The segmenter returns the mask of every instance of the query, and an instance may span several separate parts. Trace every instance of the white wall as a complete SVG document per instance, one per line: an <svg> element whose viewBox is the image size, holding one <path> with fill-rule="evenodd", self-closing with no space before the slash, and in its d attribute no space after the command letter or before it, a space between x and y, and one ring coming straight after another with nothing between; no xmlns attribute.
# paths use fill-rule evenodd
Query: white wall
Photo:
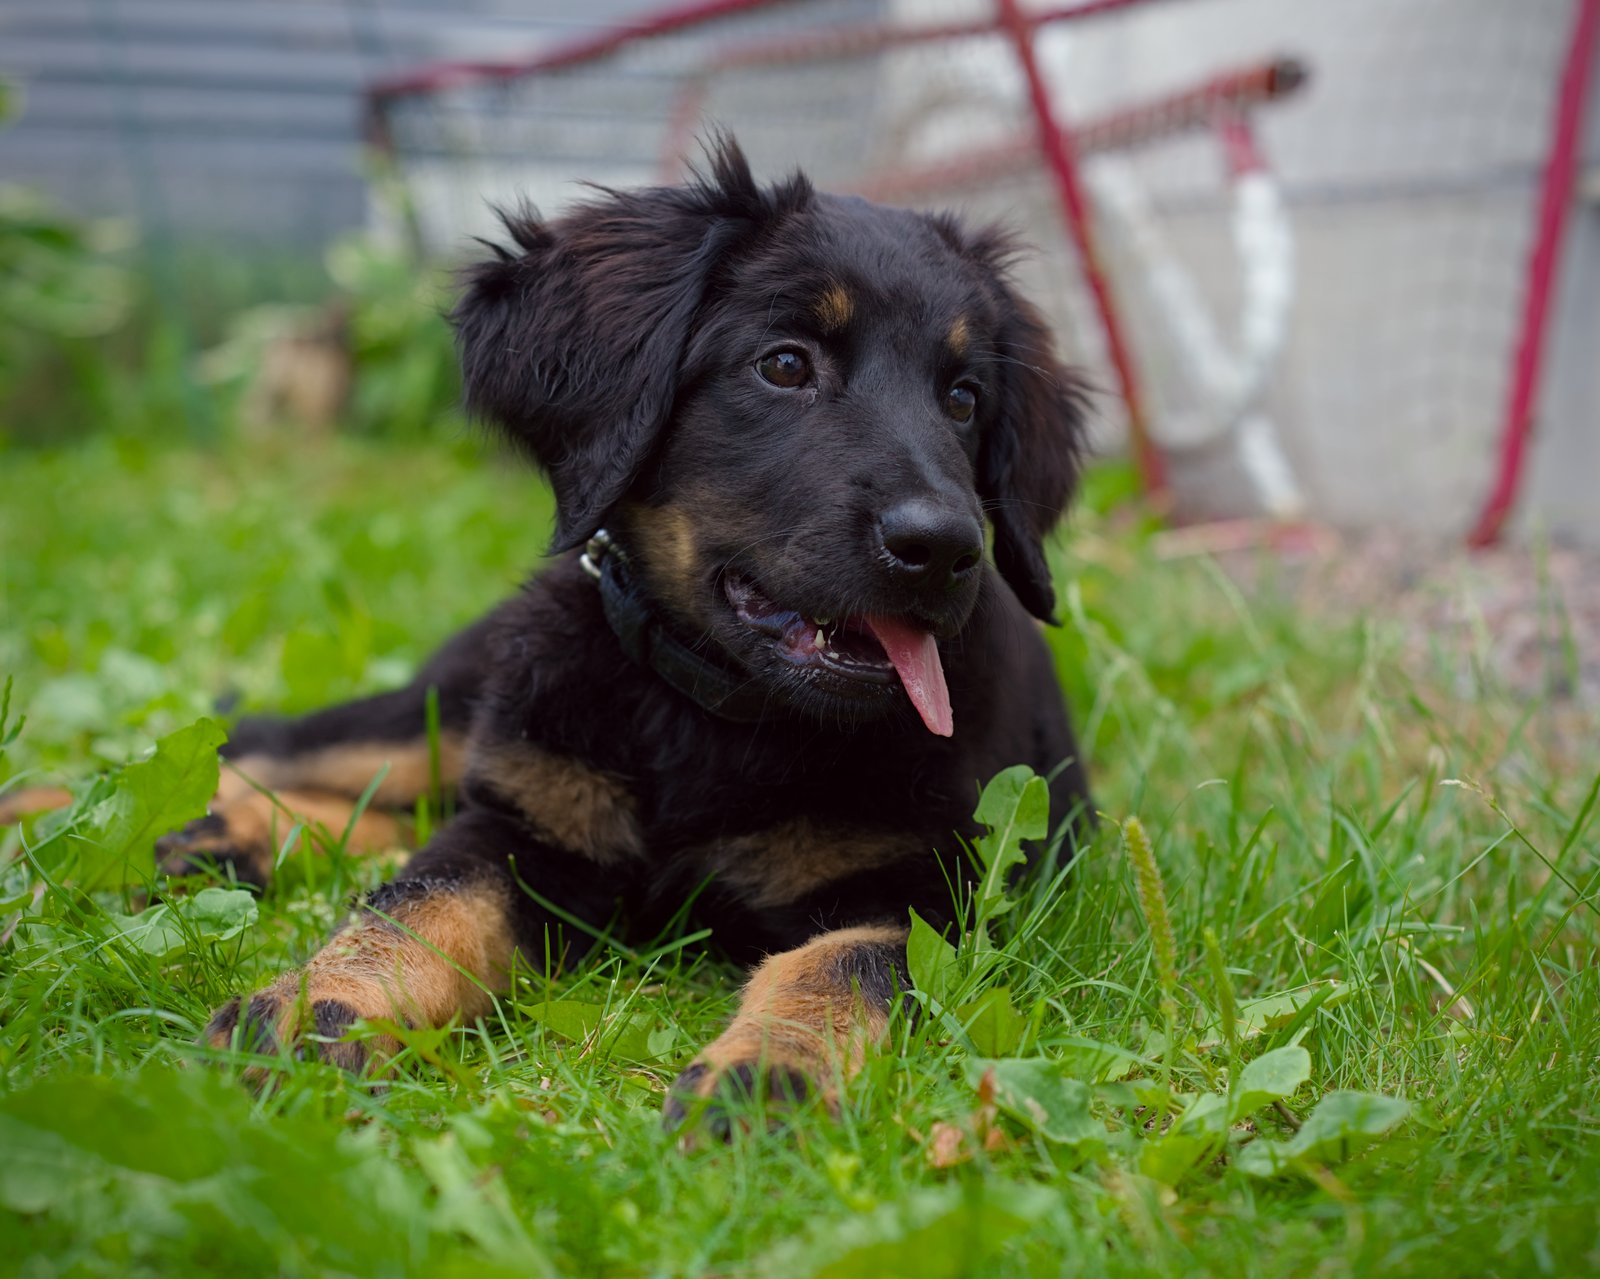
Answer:
<svg viewBox="0 0 1600 1279"><path fill-rule="evenodd" d="M1064 27L1042 48L1065 117L1079 121L1202 79L1218 70L1290 53L1309 63L1313 81L1298 97L1260 112L1260 131L1290 203L1297 246L1298 290L1289 349L1270 397L1272 413L1317 515L1342 525L1401 524L1428 536L1457 537L1471 524L1489 485L1501 423L1556 84L1574 9L1571 0L1169 0ZM1552 337L1535 464L1518 522L1600 543L1600 229L1600 208L1590 202L1573 220ZM1163 225L1222 318L1237 309L1237 277L1227 232L1218 151L1206 138L1149 148L1138 156L1136 171L1164 214ZM1173 472L1191 509L1214 514L1244 509L1250 501L1224 450L1176 458ZM1174 409L1156 322L1123 290L1155 406ZM1009 194L1052 259L1063 254L1049 195L1037 185L1027 195ZM900 0L900 13L922 17L983 10L985 0ZM1092 333L1081 319L1063 326L1107 381ZM999 94L1021 100L1014 73L983 62L985 79ZM1039 285L1061 292L1067 269L1057 260L1034 267ZM1058 298L1057 314L1084 316L1082 297ZM1599 123L1585 144L1592 165L1600 169ZM970 194L968 203L993 209L994 197Z"/></svg>

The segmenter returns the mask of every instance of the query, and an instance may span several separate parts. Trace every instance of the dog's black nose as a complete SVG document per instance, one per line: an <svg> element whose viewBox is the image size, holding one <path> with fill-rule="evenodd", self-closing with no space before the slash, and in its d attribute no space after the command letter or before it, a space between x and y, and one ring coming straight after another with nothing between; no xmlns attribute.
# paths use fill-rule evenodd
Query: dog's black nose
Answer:
<svg viewBox="0 0 1600 1279"><path fill-rule="evenodd" d="M896 575L925 588L938 589L952 585L979 565L983 550L982 527L973 516L922 498L903 501L879 516L879 538L889 566Z"/></svg>

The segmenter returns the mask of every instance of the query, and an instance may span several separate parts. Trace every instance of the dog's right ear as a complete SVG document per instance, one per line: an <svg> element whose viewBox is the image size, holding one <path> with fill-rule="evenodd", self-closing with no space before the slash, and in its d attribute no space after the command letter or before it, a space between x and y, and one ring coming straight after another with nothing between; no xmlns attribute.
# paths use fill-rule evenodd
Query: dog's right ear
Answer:
<svg viewBox="0 0 1600 1279"><path fill-rule="evenodd" d="M533 456L552 481L558 508L553 550L570 549L590 537L636 478L673 413L683 355L715 268L764 221L806 206L812 188L800 177L766 190L756 184L745 158L731 141L718 138L709 149L709 173L684 187L605 192L603 197L547 224L527 211L503 217L517 251L495 248L496 258L471 269L454 316L468 410L498 425Z"/></svg>

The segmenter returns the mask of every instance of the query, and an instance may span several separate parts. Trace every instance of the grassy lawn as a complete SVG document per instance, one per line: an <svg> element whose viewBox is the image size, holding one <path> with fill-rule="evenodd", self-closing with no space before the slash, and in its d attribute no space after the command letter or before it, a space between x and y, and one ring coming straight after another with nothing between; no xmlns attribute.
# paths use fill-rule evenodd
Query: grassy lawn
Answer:
<svg viewBox="0 0 1600 1279"><path fill-rule="evenodd" d="M191 1044L214 1005L313 950L355 893L394 865L289 847L276 885L258 901L224 884L137 915L153 872L147 836L210 789L204 717L261 708L301 709L398 681L432 644L512 588L541 548L550 508L536 483L469 442L388 444L278 436L200 451L96 437L59 451L0 450L0 677L13 680L0 787L70 780L81 796L68 814L0 837L0 1272L27 1274L950 1276L1069 1275L1565 1275L1600 1271L1600 870L1593 733L1556 737L1548 702L1496 685L1479 662L1409 659L1385 618L1293 609L1197 557L1163 561L1126 515L1082 515L1057 552L1067 624L1051 637L1091 762L1102 820L1096 842L1067 868L989 906L997 961L955 958L830 1117L812 1107L771 1132L759 1114L727 1145L682 1150L658 1121L663 1087L732 1009L740 975L687 936L598 954L573 974L522 983L489 1024L418 1035L382 1085L303 1062L274 1062L274 1087L256 1097ZM1158 874L1138 875L1121 823L1137 816Z"/></svg>

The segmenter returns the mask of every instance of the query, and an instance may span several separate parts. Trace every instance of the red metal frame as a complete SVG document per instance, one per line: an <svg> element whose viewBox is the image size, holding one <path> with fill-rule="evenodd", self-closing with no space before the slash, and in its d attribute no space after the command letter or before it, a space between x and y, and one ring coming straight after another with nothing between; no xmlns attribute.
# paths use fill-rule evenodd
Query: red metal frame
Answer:
<svg viewBox="0 0 1600 1279"><path fill-rule="evenodd" d="M1268 166L1248 117L1243 111L1223 106L1212 113L1211 122L1223 150L1231 175L1236 178L1247 174L1263 172Z"/></svg>
<svg viewBox="0 0 1600 1279"><path fill-rule="evenodd" d="M884 23L869 23L787 34L777 39L755 40L723 49L706 65L713 72L860 57L907 45L946 41L1000 33L1003 29L999 16L961 21L917 25ZM1149 5L1157 0L1083 0L1077 4L1041 9L1026 15L1034 27L1098 16L1124 8Z"/></svg>
<svg viewBox="0 0 1600 1279"><path fill-rule="evenodd" d="M372 81L364 93L370 107L405 97L431 93L476 81L513 79L601 59L636 40L686 30L726 16L763 9L798 4L800 0L691 0L664 8L635 23L620 24L557 46L549 51L520 58L500 60L434 60L404 73ZM789 35L784 42L796 62L864 54L896 45L995 33L1000 27L994 18L916 27L870 24ZM1041 10L1028 18L1035 25L1096 16L1125 8L1147 5L1157 0L1081 0L1075 4ZM770 45L751 43L751 52L765 65L775 60Z"/></svg>
<svg viewBox="0 0 1600 1279"><path fill-rule="evenodd" d="M1144 487L1151 500L1164 508L1168 497L1165 465L1150 436L1133 359L1097 249L1073 142L1056 120L1048 88L1037 62L1034 45L1037 24L1021 9L1020 0L994 0L1000 20L1011 41L1026 78L1037 127L1039 145L1050 171L1086 281L1103 327L1108 351L1126 407L1130 435Z"/></svg>
<svg viewBox="0 0 1600 1279"><path fill-rule="evenodd" d="M1526 275L1523 313L1513 357L1513 367L1496 473L1491 491L1467 542L1476 549L1498 542L1519 488L1530 439L1559 254L1571 208L1585 104L1600 36L1600 0L1576 0L1573 27L1555 108L1550 147L1541 188L1537 232Z"/></svg>
<svg viewBox="0 0 1600 1279"><path fill-rule="evenodd" d="M561 45L545 53L523 58L491 61L434 60L401 74L377 79L368 85L364 93L369 140L386 151L392 145L382 118L383 105L398 99L432 93L480 81L508 80L602 59L635 40L691 28L726 16L793 3L798 0L691 0L661 9L638 22L615 25Z"/></svg>
<svg viewBox="0 0 1600 1279"><path fill-rule="evenodd" d="M748 42L716 51L685 86L672 111L663 158L663 179L674 177L679 155L698 121L710 76L732 70L865 55L903 45L998 34L1008 37L1027 79L1036 129L1034 140L868 185L868 193L906 197L915 183L980 178L1003 167L1007 172L1041 154L1049 170L1068 233L1095 306L1127 413L1135 456L1148 496L1161 507L1168 497L1164 462L1148 431L1135 361L1096 247L1078 162L1084 152L1130 145L1204 124L1214 125L1234 162L1254 146L1242 113L1251 105L1292 91L1305 77L1300 66L1285 59L1217 77L1190 91L1068 131L1058 121L1033 50L1039 27L1150 4L1156 0L1088 0L1026 13L1017 0L995 0L992 17L920 26L864 24ZM438 61L370 85L366 97L370 139L383 150L392 150L383 109L396 100L477 82L515 79L603 59L636 39L684 30L727 16L794 0L694 0L661 10L639 23L608 29L525 59L489 62Z"/></svg>

